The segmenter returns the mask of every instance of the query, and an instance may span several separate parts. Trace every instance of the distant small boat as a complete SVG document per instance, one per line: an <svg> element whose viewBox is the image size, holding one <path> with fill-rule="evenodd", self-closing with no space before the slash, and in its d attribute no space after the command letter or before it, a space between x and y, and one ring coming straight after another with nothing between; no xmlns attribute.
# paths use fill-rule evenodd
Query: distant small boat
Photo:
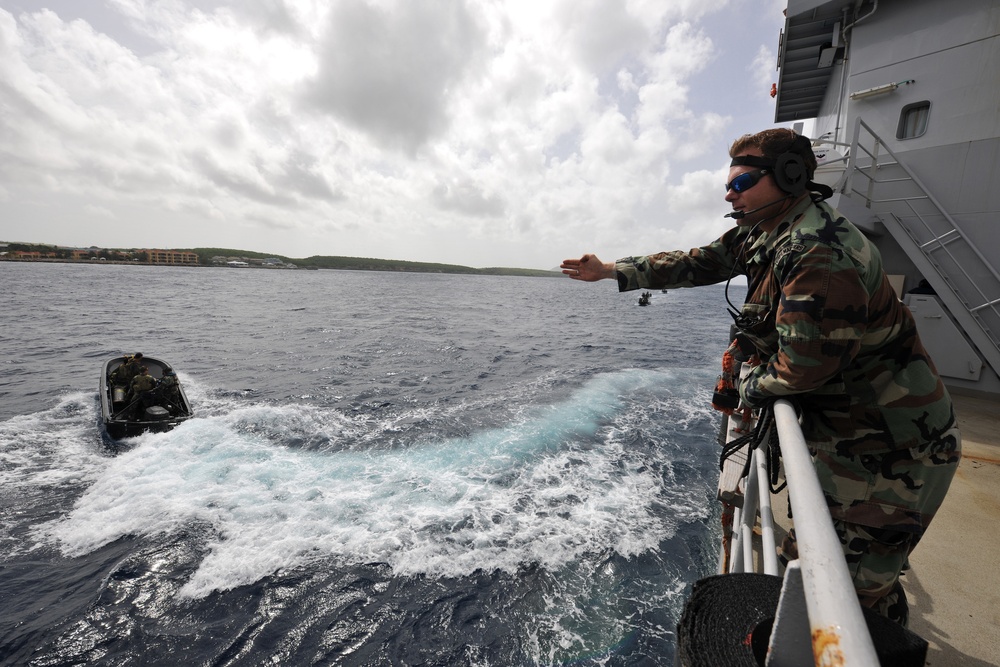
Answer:
<svg viewBox="0 0 1000 667"><path fill-rule="evenodd" d="M650 300L652 295L651 292L644 292L639 299L639 306L646 306L650 304Z"/></svg>
<svg viewBox="0 0 1000 667"><path fill-rule="evenodd" d="M149 374L157 381L157 387L153 389L145 407L138 401L126 401L127 387L115 385L111 379L112 373L129 360L126 356L111 358L104 363L99 383L102 423L109 437L116 439L138 435L146 431L159 432L169 430L193 416L192 409L181 384L176 385L176 392L167 392L161 383L165 373L172 370L170 364L145 355L141 360L142 365L146 366Z"/></svg>

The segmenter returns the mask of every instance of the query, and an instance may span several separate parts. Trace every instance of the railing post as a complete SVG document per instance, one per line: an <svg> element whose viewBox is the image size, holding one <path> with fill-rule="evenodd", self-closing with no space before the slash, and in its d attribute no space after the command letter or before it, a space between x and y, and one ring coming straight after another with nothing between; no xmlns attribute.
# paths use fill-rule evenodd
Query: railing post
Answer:
<svg viewBox="0 0 1000 667"><path fill-rule="evenodd" d="M814 656L816 665L842 665L852 667L878 666L879 662L848 570L841 545L835 531L794 407L785 399L775 401L774 413L794 520Z"/></svg>
<svg viewBox="0 0 1000 667"><path fill-rule="evenodd" d="M757 471L759 518L761 529L761 552L763 573L778 576L779 572L775 545L774 520L771 502L770 481L767 469L766 445L762 445L753 450L753 464ZM764 437L763 442L767 443L769 439L770 429Z"/></svg>
<svg viewBox="0 0 1000 667"><path fill-rule="evenodd" d="M872 163L870 169L870 176L868 180L868 186L866 198L870 209L874 196L874 189L878 178L879 160L879 155L881 144L879 137L873 137L874 141L872 149Z"/></svg>
<svg viewBox="0 0 1000 667"><path fill-rule="evenodd" d="M843 193L849 196L854 190L855 181L854 176L855 170L860 171L858 164L861 149L860 138L861 125L859 121L855 125L851 147L849 150L849 159L845 170L848 175L844 185ZM865 206L869 208L872 206L866 199Z"/></svg>

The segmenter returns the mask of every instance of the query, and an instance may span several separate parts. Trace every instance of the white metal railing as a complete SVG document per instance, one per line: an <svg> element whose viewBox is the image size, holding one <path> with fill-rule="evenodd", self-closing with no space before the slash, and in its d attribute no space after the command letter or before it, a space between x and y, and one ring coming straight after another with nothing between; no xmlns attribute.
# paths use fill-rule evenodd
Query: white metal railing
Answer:
<svg viewBox="0 0 1000 667"><path fill-rule="evenodd" d="M760 525L760 556L756 566L766 574L778 575L775 537L766 449L771 429L776 430L795 526L798 560L791 562L785 572L781 596L771 636L766 664L770 667L835 664L850 667L878 666L879 662L821 489L793 406L786 400L777 400L773 406L774 422L760 440L765 444L748 452L752 458L747 475L742 480L742 506L735 509L730 549L721 556L720 572L729 573L755 571L754 527ZM746 457L741 463L738 458L731 463L742 468ZM729 429L729 437L734 438L736 429Z"/></svg>

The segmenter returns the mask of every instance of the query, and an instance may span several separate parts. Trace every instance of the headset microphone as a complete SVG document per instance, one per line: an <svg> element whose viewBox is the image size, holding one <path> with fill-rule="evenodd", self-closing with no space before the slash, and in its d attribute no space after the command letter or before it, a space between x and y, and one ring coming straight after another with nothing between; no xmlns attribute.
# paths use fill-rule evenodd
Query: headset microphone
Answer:
<svg viewBox="0 0 1000 667"><path fill-rule="evenodd" d="M743 218L747 215L752 214L792 198L792 195L788 195L757 208L747 211L733 211L723 216L739 220Z"/></svg>

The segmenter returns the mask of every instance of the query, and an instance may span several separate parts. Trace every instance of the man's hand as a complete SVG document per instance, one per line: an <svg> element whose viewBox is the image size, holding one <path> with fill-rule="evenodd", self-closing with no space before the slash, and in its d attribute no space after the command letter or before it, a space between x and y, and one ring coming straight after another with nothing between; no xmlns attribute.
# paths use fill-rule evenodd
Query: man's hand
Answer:
<svg viewBox="0 0 1000 667"><path fill-rule="evenodd" d="M614 262L603 263L595 254L586 254L578 259L565 259L560 266L562 273L575 280L591 282L605 279L614 278L616 274Z"/></svg>

